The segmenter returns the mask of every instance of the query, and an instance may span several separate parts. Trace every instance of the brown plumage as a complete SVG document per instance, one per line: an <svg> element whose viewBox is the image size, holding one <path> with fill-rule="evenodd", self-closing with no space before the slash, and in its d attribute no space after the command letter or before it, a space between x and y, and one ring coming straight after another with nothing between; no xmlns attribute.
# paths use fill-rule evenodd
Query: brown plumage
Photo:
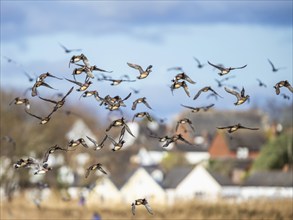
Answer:
<svg viewBox="0 0 293 220"><path fill-rule="evenodd" d="M210 91L214 94L222 98L218 93L213 90L210 86L205 86L207 87L204 87L198 91L195 95L193 99L194 100L198 98L202 92L206 92Z"/></svg>
<svg viewBox="0 0 293 220"><path fill-rule="evenodd" d="M140 75L136 78L139 79L143 79L147 77L150 73L152 71L151 68L152 70L152 65L149 65L144 71L141 66L137 64L128 63L126 64L130 67L138 70Z"/></svg>
<svg viewBox="0 0 293 220"><path fill-rule="evenodd" d="M135 215L135 211L136 209L135 207L140 205L144 205L148 212L152 215L153 215L153 213L152 209L149 204L147 200L144 198L142 199L136 199L131 205L132 209L130 210L132 210L132 214Z"/></svg>
<svg viewBox="0 0 293 220"><path fill-rule="evenodd" d="M230 89L226 87L224 87L225 91L235 96L236 96L237 100L234 104L235 105L240 105L242 104L248 100L250 96L249 95L245 95L245 90L243 87L240 93L234 90Z"/></svg>
<svg viewBox="0 0 293 220"><path fill-rule="evenodd" d="M92 165L86 169L85 178L87 178L89 176L90 172L94 170L98 170L103 173L107 175L107 172L102 168L102 164L101 163L97 163Z"/></svg>
<svg viewBox="0 0 293 220"><path fill-rule="evenodd" d="M225 67L213 64L208 61L208 64L220 70L220 72L218 73L220 76L228 74L231 70L240 69L242 69L246 67L248 65L246 65L239 67L233 67L225 68Z"/></svg>
<svg viewBox="0 0 293 220"><path fill-rule="evenodd" d="M259 130L259 128L253 128L242 126L239 122L238 124L232 125L231 126L217 127L217 129L227 129L228 134L229 133L232 133L238 130L239 129L244 129L255 130Z"/></svg>
<svg viewBox="0 0 293 220"><path fill-rule="evenodd" d="M275 84L275 86L274 86L276 94L279 95L280 93L280 89L281 87L285 87L289 89L289 91L293 93L293 88L290 83L286 80L282 80L284 81L281 81Z"/></svg>

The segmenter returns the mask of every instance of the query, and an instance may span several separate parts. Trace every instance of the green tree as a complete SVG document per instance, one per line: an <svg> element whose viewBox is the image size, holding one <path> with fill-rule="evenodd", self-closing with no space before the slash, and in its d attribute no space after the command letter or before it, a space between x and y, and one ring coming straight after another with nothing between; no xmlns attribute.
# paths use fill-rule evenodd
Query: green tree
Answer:
<svg viewBox="0 0 293 220"><path fill-rule="evenodd" d="M293 151L293 143L292 135L290 134L283 134L279 136L271 139L262 149L259 156L258 157L254 162L253 166L253 170L260 170L281 169L284 165L288 164L292 167L293 157L292 153Z"/></svg>

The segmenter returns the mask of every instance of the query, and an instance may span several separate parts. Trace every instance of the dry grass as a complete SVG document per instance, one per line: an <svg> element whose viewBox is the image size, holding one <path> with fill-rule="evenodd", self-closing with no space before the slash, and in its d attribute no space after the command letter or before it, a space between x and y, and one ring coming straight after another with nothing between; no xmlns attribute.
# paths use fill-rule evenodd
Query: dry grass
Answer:
<svg viewBox="0 0 293 220"><path fill-rule="evenodd" d="M130 208L130 205L110 207L99 207L99 204L95 207L82 207L78 206L77 202L63 203L50 204L50 206L45 204L39 209L30 202L17 201L15 200L10 203L6 202L1 204L1 219L11 219L15 220L20 219L34 220L39 219L68 219L75 220L90 219L96 210L101 215L103 220L108 219L161 219L200 219L221 220L248 219L263 220L276 219L293 219L293 200L280 200L276 201L268 200L252 201L243 203L235 204L225 202L217 203L206 203L200 202L182 203L172 207L163 207L153 206L154 216L149 215L143 207L138 207L136 216L132 216Z"/></svg>

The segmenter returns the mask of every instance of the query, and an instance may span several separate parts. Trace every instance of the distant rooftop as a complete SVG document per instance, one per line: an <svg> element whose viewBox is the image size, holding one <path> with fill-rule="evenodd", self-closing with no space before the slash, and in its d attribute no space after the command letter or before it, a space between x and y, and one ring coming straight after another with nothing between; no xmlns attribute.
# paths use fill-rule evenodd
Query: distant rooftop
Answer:
<svg viewBox="0 0 293 220"><path fill-rule="evenodd" d="M284 172L277 170L273 170L275 171L261 171L253 173L248 177L244 183L244 186L268 186L289 187L293 187L293 173L291 172Z"/></svg>

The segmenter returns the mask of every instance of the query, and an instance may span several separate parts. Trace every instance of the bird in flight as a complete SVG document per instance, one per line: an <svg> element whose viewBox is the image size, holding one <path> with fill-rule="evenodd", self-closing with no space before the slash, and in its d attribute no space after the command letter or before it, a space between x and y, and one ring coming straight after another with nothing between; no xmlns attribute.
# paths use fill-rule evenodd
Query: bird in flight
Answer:
<svg viewBox="0 0 293 220"><path fill-rule="evenodd" d="M26 110L25 111L25 112L33 117L34 117L40 120L40 124L45 124L49 122L51 118L51 116L54 112L54 110L45 117L41 117L31 113Z"/></svg>
<svg viewBox="0 0 293 220"><path fill-rule="evenodd" d="M140 118L145 117L151 122L152 122L152 118L148 112L140 112L136 113L133 117L132 122L133 122L135 118Z"/></svg>
<svg viewBox="0 0 293 220"><path fill-rule="evenodd" d="M72 92L74 87L72 87L62 99L58 101L53 100L49 99L43 98L39 96L39 98L45 101L50 102L56 105L54 107L53 110L54 111L56 111L64 105L66 97Z"/></svg>
<svg viewBox="0 0 293 220"><path fill-rule="evenodd" d="M86 169L85 178L87 178L89 176L90 172L94 170L98 170L103 173L106 174L108 173L102 168L102 164L101 163L97 163L92 165Z"/></svg>
<svg viewBox="0 0 293 220"><path fill-rule="evenodd" d="M193 131L195 131L195 130L190 119L186 118L182 118L184 119L181 119L178 121L177 122L175 131L177 132L178 128L180 124L188 124Z"/></svg>
<svg viewBox="0 0 293 220"><path fill-rule="evenodd" d="M197 63L197 67L199 68L203 68L204 64L203 64L195 57L193 57L194 59Z"/></svg>
<svg viewBox="0 0 293 220"><path fill-rule="evenodd" d="M214 67L220 70L220 72L218 74L221 76L228 74L231 70L240 69L242 69L246 67L248 65L246 65L239 67L228 67L228 68L213 64L208 61L208 65L209 64Z"/></svg>
<svg viewBox="0 0 293 220"><path fill-rule="evenodd" d="M48 149L45 153L43 157L43 163L46 163L48 161L49 155L55 152L56 150L67 151L67 149L63 148L56 144L56 145L53 146Z"/></svg>
<svg viewBox="0 0 293 220"><path fill-rule="evenodd" d="M176 81L180 80L185 80L192 84L196 84L195 83L188 75L183 72L178 74L174 77L174 81L178 82Z"/></svg>
<svg viewBox="0 0 293 220"><path fill-rule="evenodd" d="M182 87L189 98L190 96L190 95L188 87L185 81L179 81L181 82L174 80L171 81L173 82L172 85L171 84L170 88L173 96L173 93L174 89L178 89Z"/></svg>
<svg viewBox="0 0 293 220"><path fill-rule="evenodd" d="M253 128L242 126L239 122L238 124L232 125L231 126L217 127L219 129L227 129L228 134L229 133L232 133L238 130L239 129L244 129L255 130L259 130L259 128Z"/></svg>
<svg viewBox="0 0 293 220"><path fill-rule="evenodd" d="M205 111L209 110L209 109L215 105L215 104L208 105L208 106L197 107L187 106L182 104L180 105L186 108L191 109L191 112L195 113L200 111L202 109Z"/></svg>
<svg viewBox="0 0 293 220"><path fill-rule="evenodd" d="M136 109L137 105L138 104L142 103L146 105L149 109L153 109L151 107L146 100L146 97L141 97L143 98L139 98L134 101L131 109L134 110Z"/></svg>
<svg viewBox="0 0 293 220"><path fill-rule="evenodd" d="M112 122L111 123L106 130L107 133L112 127L117 127L121 126L125 127L125 128L129 134L133 136L134 137L135 137L131 131L129 127L126 123L124 117L121 118L116 120L115 120Z"/></svg>
<svg viewBox="0 0 293 220"><path fill-rule="evenodd" d="M234 90L230 89L226 87L224 87L225 91L235 96L236 96L237 100L234 104L235 105L240 105L242 104L248 100L250 96L249 95L245 95L245 90L243 87L240 93Z"/></svg>
<svg viewBox="0 0 293 220"><path fill-rule="evenodd" d="M80 139L74 140L69 141L68 146L69 147L75 147L81 144L83 147L88 148L88 146L83 138L78 138Z"/></svg>
<svg viewBox="0 0 293 220"><path fill-rule="evenodd" d="M210 91L216 95L222 98L222 97L209 86L205 86L207 87L204 87L198 91L196 95L194 96L193 100L197 99L200 95L202 92L206 92Z"/></svg>
<svg viewBox="0 0 293 220"><path fill-rule="evenodd" d="M152 209L149 204L148 201L144 198L142 199L137 199L131 204L132 208L132 214L135 215L136 206L143 205L144 205L148 212L152 215L153 215L153 213Z"/></svg>
<svg viewBox="0 0 293 220"><path fill-rule="evenodd" d="M120 150L123 146L125 142L125 140L123 140L123 139L125 132L126 127L124 125L121 130L120 135L117 142L116 140L115 142L114 138L113 138L110 136L108 136L108 137L114 146L114 149L113 147L112 151L116 151Z"/></svg>
<svg viewBox="0 0 293 220"><path fill-rule="evenodd" d="M293 88L290 83L286 80L283 80L275 84L275 86L274 86L276 94L279 95L280 93L280 89L281 87L285 87L289 89L289 92L290 90L293 94Z"/></svg>
<svg viewBox="0 0 293 220"><path fill-rule="evenodd" d="M8 104L10 105L14 102L15 105L19 105L24 104L26 109L29 110L30 108L30 103L28 99L27 98L23 98L17 97L13 100L11 100L13 101Z"/></svg>
<svg viewBox="0 0 293 220"><path fill-rule="evenodd" d="M72 80L65 78L66 80L75 84L79 86L79 88L75 90L78 91L84 91L93 83L90 81L85 81L84 83Z"/></svg>
<svg viewBox="0 0 293 220"><path fill-rule="evenodd" d="M81 51L81 49L69 49L63 45L64 44L59 43L60 47L62 47L65 52L66 53L70 53L74 51Z"/></svg>
<svg viewBox="0 0 293 220"><path fill-rule="evenodd" d="M266 89L267 85L266 84L261 81L261 80L257 78L256 80L259 82L259 86L261 87L265 87Z"/></svg>
<svg viewBox="0 0 293 220"><path fill-rule="evenodd" d="M143 79L147 77L150 73L152 70L151 71L152 65L149 65L144 71L140 65L129 63L127 63L129 67L133 68L138 70L140 74L138 77L137 75L137 79Z"/></svg>
<svg viewBox="0 0 293 220"><path fill-rule="evenodd" d="M280 69L284 69L286 67L280 67L276 68L270 59L268 59L269 64L271 65L272 71L272 72L276 72L280 70Z"/></svg>

